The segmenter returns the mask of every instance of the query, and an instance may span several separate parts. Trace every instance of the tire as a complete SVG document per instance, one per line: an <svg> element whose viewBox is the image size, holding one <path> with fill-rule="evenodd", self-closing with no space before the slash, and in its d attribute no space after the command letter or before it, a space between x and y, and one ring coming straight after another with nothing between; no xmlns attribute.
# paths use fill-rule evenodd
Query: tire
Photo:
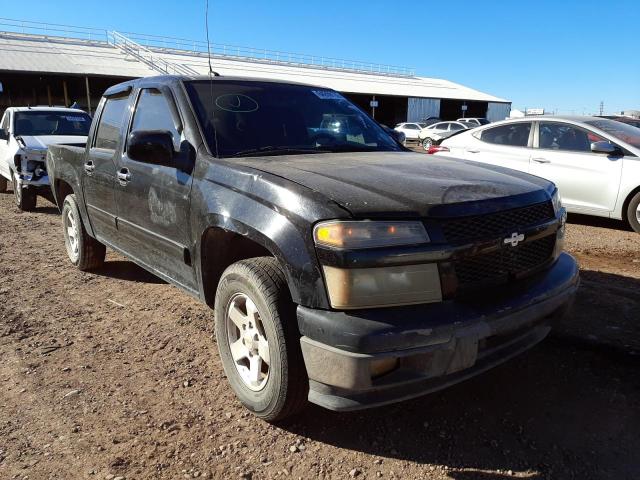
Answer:
<svg viewBox="0 0 640 480"><path fill-rule="evenodd" d="M1 174L0 176L0 193L5 193L7 190L8 183L6 178L4 178Z"/></svg>
<svg viewBox="0 0 640 480"><path fill-rule="evenodd" d="M14 173L12 185L14 193L14 197L16 205L21 211L31 211L35 209L37 202L37 195L35 190L31 188L25 188L18 185L17 181L17 177Z"/></svg>
<svg viewBox="0 0 640 480"><path fill-rule="evenodd" d="M632 229L636 232L640 234L640 192L637 192L631 199L628 205L627 210L627 220Z"/></svg>
<svg viewBox="0 0 640 480"><path fill-rule="evenodd" d="M74 193L64 198L62 213L62 219L63 231L67 253L72 263L81 271L88 271L100 268L104 263L106 252L106 247L88 234L85 230Z"/></svg>
<svg viewBox="0 0 640 480"><path fill-rule="evenodd" d="M430 138L426 138L421 142L424 149L424 150L428 151L430 147L434 144L433 140Z"/></svg>
<svg viewBox="0 0 640 480"><path fill-rule="evenodd" d="M295 310L283 272L273 257L259 257L237 262L226 269L222 276L216 292L215 305L215 333L222 364L232 389L242 404L256 416L266 421L277 422L293 416L306 406L309 383L300 347Z"/></svg>

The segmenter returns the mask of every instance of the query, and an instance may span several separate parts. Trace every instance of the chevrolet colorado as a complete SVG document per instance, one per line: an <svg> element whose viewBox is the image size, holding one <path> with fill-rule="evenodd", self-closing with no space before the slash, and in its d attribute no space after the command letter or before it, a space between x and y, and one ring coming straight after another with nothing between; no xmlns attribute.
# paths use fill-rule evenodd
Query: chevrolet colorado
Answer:
<svg viewBox="0 0 640 480"><path fill-rule="evenodd" d="M54 195L62 212L63 234L69 258L80 270L100 269L108 246L214 308L214 327L222 363L232 389L243 404L260 417L273 422L297 413L309 401L333 410L351 410L390 403L431 392L480 373L535 345L547 335L551 324L565 313L579 284L575 259L562 251L566 216L553 183L513 170L409 152L361 110L332 89L247 78L163 76L124 82L105 91L84 147L50 146L46 160Z"/></svg>

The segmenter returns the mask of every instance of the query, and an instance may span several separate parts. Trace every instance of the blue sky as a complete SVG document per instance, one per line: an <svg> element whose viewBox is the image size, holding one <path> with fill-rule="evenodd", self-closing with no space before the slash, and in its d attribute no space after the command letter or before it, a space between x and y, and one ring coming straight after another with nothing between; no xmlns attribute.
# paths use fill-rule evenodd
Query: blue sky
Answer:
<svg viewBox="0 0 640 480"><path fill-rule="evenodd" d="M513 101L514 108L541 107L561 113L595 113L603 100L606 113L640 106L640 0L535 0L474 0L396 2L376 0L308 1L210 0L210 31L214 42L413 67L418 75L445 78ZM204 40L204 0L139 0L79 1L65 0L15 1L3 0L0 12L1 17L99 27L119 30L164 35Z"/></svg>

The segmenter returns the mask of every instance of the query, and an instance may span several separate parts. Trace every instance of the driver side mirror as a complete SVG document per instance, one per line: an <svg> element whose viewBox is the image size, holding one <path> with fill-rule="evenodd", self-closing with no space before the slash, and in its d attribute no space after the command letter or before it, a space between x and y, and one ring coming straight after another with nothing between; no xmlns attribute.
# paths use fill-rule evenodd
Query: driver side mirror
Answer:
<svg viewBox="0 0 640 480"><path fill-rule="evenodd" d="M598 153L610 155L621 155L623 153L619 147L608 141L598 141L591 143L591 151L594 153Z"/></svg>
<svg viewBox="0 0 640 480"><path fill-rule="evenodd" d="M138 130L130 133L127 145L127 153L128 157L134 160L151 164L175 167L174 162L174 155L175 153L172 134L168 131L162 130Z"/></svg>

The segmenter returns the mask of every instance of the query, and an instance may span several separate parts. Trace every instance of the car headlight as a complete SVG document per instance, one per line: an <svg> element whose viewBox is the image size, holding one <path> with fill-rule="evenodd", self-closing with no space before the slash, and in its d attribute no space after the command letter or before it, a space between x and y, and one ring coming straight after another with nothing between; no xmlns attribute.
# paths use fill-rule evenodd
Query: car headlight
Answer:
<svg viewBox="0 0 640 480"><path fill-rule="evenodd" d="M340 309L369 308L436 302L442 301L442 294L438 266L434 263L424 264L363 268L340 268L323 264L323 271L332 308ZM362 221L330 221L319 223L314 229L314 242L319 246L342 250L397 246L429 243L430 239L422 223L407 221L394 222Z"/></svg>
<svg viewBox="0 0 640 480"><path fill-rule="evenodd" d="M422 223L409 221L391 222L365 221L330 221L317 224L313 231L315 243L322 246L340 249L359 249L429 243L430 239Z"/></svg>
<svg viewBox="0 0 640 480"><path fill-rule="evenodd" d="M554 210L554 213L557 215L560 211L562 208L562 200L558 189L556 188L552 197L552 202Z"/></svg>

